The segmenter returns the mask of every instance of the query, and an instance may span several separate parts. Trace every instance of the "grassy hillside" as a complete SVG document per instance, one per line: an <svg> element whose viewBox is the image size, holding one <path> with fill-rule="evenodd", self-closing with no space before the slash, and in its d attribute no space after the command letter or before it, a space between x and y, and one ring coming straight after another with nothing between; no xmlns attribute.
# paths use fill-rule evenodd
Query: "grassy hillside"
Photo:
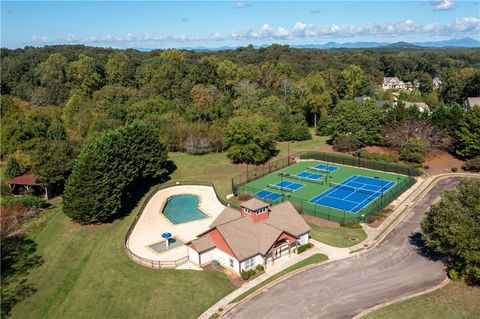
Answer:
<svg viewBox="0 0 480 319"><path fill-rule="evenodd" d="M430 293L397 303L375 311L363 317L365 319L392 319L396 318L411 319L421 318L424 319L455 319L480 318L480 288L476 287L469 287L462 283L452 282L446 286Z"/></svg>
<svg viewBox="0 0 480 319"><path fill-rule="evenodd" d="M73 223L61 212L60 201L56 200L54 207L32 222L33 228L28 234L37 244L36 254L41 256L45 262L32 268L26 278L28 283L36 290L31 296L20 302L13 309L11 318L131 318L135 317L150 318L195 318L211 305L236 288L225 275L214 271L153 270L137 265L128 258L123 250L124 237L137 212L138 206L124 218L109 224L97 226L81 226ZM178 168L171 177L175 180L197 180L214 182L222 196L230 192L230 177L243 171L243 167L230 164L225 154L210 154L202 156L193 156L179 153L170 155ZM313 140L290 144L290 152L314 149L324 143L325 139L316 136ZM287 143L281 143L279 156L285 156Z"/></svg>

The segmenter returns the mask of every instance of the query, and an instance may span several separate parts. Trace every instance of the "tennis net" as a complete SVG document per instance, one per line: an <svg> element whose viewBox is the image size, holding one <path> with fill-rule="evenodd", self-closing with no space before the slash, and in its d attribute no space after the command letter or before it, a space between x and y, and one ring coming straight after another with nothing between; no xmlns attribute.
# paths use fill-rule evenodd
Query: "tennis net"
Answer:
<svg viewBox="0 0 480 319"><path fill-rule="evenodd" d="M267 187L270 188L276 189L279 190L288 192L292 192L293 190L289 188L283 187L278 185L272 184L267 184Z"/></svg>
<svg viewBox="0 0 480 319"><path fill-rule="evenodd" d="M323 185L323 181L322 180L306 178L307 177L302 177L300 176L287 173L280 172L278 175L286 178L293 179L301 181L316 183L322 185Z"/></svg>
<svg viewBox="0 0 480 319"><path fill-rule="evenodd" d="M357 192L361 192L372 195L382 195L384 190L383 188L377 191L374 191L366 189L359 187L355 187L348 185L331 182L330 181L329 185L335 188L341 188L351 190Z"/></svg>
<svg viewBox="0 0 480 319"><path fill-rule="evenodd" d="M319 172L328 174L332 173L328 170L322 169L314 167L308 167L305 169L315 172Z"/></svg>

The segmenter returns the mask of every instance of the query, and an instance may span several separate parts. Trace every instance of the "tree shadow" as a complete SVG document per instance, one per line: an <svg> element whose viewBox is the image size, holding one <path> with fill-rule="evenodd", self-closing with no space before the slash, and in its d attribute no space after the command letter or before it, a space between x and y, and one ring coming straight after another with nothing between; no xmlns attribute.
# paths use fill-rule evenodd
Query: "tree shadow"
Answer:
<svg viewBox="0 0 480 319"><path fill-rule="evenodd" d="M154 178L143 179L139 182L133 184L126 189L122 198L122 202L121 207L117 213L112 216L107 220L103 223L110 223L118 219L122 219L128 216L134 209L149 190L153 187L159 184L167 182L171 179L171 175L177 168L174 162L169 159L165 164L166 173L160 177Z"/></svg>
<svg viewBox="0 0 480 319"><path fill-rule="evenodd" d="M27 281L26 277L30 270L43 264L44 258L36 254L37 248L37 243L21 234L8 237L2 240L1 251L1 276L2 280L1 295L1 318L6 318L10 315L11 311L15 304L27 298L36 292L36 288Z"/></svg>
<svg viewBox="0 0 480 319"><path fill-rule="evenodd" d="M409 240L410 243L420 255L431 260L435 261L442 260L443 256L427 246L423 238L423 234L417 232L410 235Z"/></svg>

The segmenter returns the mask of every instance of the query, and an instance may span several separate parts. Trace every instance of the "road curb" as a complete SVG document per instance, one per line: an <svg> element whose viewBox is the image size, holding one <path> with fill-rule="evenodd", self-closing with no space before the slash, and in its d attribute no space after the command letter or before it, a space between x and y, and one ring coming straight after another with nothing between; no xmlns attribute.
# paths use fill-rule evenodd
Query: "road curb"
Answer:
<svg viewBox="0 0 480 319"><path fill-rule="evenodd" d="M353 319L359 319L368 314L374 311L399 302L411 299L415 297L427 294L436 290L442 288L452 281L447 277L441 283L435 286L425 290L415 293L411 295L398 298L395 299L373 307L363 311L359 314L352 318Z"/></svg>

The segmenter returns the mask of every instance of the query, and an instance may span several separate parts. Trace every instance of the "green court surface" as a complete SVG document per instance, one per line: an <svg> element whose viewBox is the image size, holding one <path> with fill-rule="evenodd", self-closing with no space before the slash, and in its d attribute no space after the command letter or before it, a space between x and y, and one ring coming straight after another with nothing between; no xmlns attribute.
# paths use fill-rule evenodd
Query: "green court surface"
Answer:
<svg viewBox="0 0 480 319"><path fill-rule="evenodd" d="M413 184L414 180L407 176L332 163L326 163L313 160L302 162L289 166L239 187L238 192L256 194L261 199L274 202L288 200L301 212L330 220L346 222L353 221L362 221L368 216L378 211L390 203ZM294 190L288 189L290 182L304 185ZM331 187L332 183L343 183L341 187ZM320 170L311 169L316 166L321 166ZM355 181L365 182L368 184L358 183ZM279 186L287 185L285 189ZM368 183L378 183L374 185Z"/></svg>

